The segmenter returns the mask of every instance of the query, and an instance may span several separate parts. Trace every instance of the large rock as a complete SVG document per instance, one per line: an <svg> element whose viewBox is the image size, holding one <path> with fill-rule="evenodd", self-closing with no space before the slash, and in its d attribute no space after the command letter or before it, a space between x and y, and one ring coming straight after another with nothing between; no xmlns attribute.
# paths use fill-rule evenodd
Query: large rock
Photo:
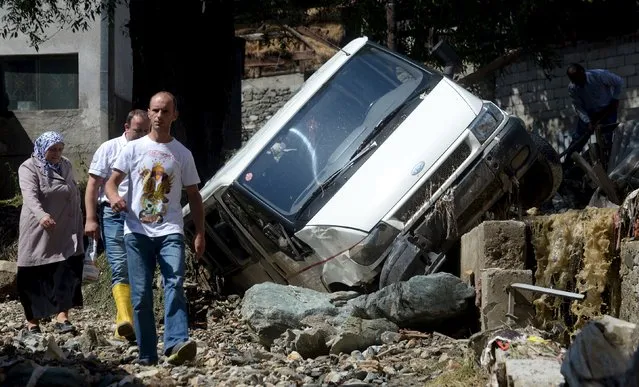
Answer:
<svg viewBox="0 0 639 387"><path fill-rule="evenodd" d="M4 299L6 297L14 298L17 297L17 287L16 283L17 271L17 266L16 262L0 260L0 299Z"/></svg>
<svg viewBox="0 0 639 387"><path fill-rule="evenodd" d="M273 345L283 347L290 351L296 351L304 357L314 357L331 353L348 353L357 349L363 350L372 345L381 344L384 332L397 332L400 327L423 327L431 322L439 325L447 319L458 316L467 310L468 300L474 297L474 290L461 282L459 278L447 273L439 273L434 275L413 277L407 282L393 284L372 294L358 296L353 292L323 293L299 287L267 283L255 285L246 292L242 301L241 316L254 331L262 344L268 347Z"/></svg>
<svg viewBox="0 0 639 387"><path fill-rule="evenodd" d="M357 317L350 317L340 325L338 332L329 342L330 346L330 354L350 353L355 350L359 350L367 348L373 345L377 345L382 344L381 337L384 332L398 332L397 325L384 319L365 320Z"/></svg>
<svg viewBox="0 0 639 387"><path fill-rule="evenodd" d="M331 302L332 298L330 294L318 292L313 290L299 287L275 284L267 282L255 285L248 289L243 298L241 309L241 316L258 335L263 345L270 346L272 342L288 329L301 329L303 325L301 320L308 316L319 315L333 316L338 314L338 308Z"/></svg>
<svg viewBox="0 0 639 387"><path fill-rule="evenodd" d="M401 327L423 326L433 323L440 323L444 320L458 316L468 310L468 300L476 296L473 289L461 281L461 279L449 273L438 273L430 275L413 277L407 281L392 284L374 293L361 296L349 301L347 305L351 308L350 313L369 319L385 318Z"/></svg>

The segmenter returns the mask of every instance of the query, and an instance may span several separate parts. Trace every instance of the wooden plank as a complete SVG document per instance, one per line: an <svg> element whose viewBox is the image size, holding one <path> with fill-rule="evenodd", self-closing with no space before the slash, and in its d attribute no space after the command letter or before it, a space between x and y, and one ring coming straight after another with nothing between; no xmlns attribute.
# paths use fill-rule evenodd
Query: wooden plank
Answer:
<svg viewBox="0 0 639 387"><path fill-rule="evenodd" d="M260 41L272 39L277 39L282 38L286 36L283 32L279 31L273 31L275 32L260 33L255 33L236 35L236 36L249 41Z"/></svg>
<svg viewBox="0 0 639 387"><path fill-rule="evenodd" d="M601 184L599 180L597 175L592 168L592 167L578 152L573 152L571 157L580 168L585 172L592 182L594 182L597 186L601 187Z"/></svg>
<svg viewBox="0 0 639 387"><path fill-rule="evenodd" d="M307 27L303 26L298 26L296 29L302 34L315 40L329 48L336 50L336 51L340 49L337 45L329 41L324 37L316 33Z"/></svg>
<svg viewBox="0 0 639 387"><path fill-rule="evenodd" d="M249 59L245 60L245 67L262 67L277 66L281 66L287 64L288 62L283 60L281 61L274 61L262 60Z"/></svg>
<svg viewBox="0 0 639 387"><path fill-rule="evenodd" d="M492 74L496 71L512 63L520 58L523 53L523 49L519 48L495 59L486 65L480 68L476 71L461 78L457 82L465 86L471 85L481 81Z"/></svg>
<svg viewBox="0 0 639 387"><path fill-rule="evenodd" d="M604 192L609 200L614 203L619 205L621 202L614 182L608 177L600 163L596 163L591 166L578 152L574 152L571 157L576 163L599 188Z"/></svg>
<svg viewBox="0 0 639 387"><path fill-rule="evenodd" d="M287 25L284 25L283 28L288 32L298 39L307 47L314 52L314 49L312 45L310 45L300 33L293 28Z"/></svg>
<svg viewBox="0 0 639 387"><path fill-rule="evenodd" d="M308 51L294 51L296 52L292 52L292 59L295 60L310 60L316 58L316 54L314 52Z"/></svg>
<svg viewBox="0 0 639 387"><path fill-rule="evenodd" d="M599 185L601 189L605 192L608 199L614 203L614 204L621 205L621 199L619 196L618 191L615 184L609 177L606 173L603 167L600 163L595 163L593 166L593 170L598 179L600 183Z"/></svg>

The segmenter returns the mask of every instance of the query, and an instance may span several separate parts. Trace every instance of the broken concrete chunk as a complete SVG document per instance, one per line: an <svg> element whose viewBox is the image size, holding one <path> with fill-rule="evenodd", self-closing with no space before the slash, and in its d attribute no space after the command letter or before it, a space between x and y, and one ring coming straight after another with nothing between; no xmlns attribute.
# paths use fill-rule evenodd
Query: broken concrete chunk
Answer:
<svg viewBox="0 0 639 387"><path fill-rule="evenodd" d="M524 269L526 257L526 227L524 222L508 220L509 221L485 221L461 237L460 276L465 283L470 283L472 277L477 277L482 269L489 268L518 269Z"/></svg>
<svg viewBox="0 0 639 387"><path fill-rule="evenodd" d="M482 330L488 330L504 326L508 321L507 317L509 301L509 295L508 288L513 283L519 283L532 284L533 275L531 270L493 269L485 269L481 271L481 305L480 309L481 327ZM533 319L535 314L535 310L532 302L534 298L532 292L525 291L521 291L517 289L512 289L513 299L514 303L513 314L515 318L511 325L518 327L524 327L530 324Z"/></svg>
<svg viewBox="0 0 639 387"><path fill-rule="evenodd" d="M551 359L538 358L534 359L510 359L506 360L506 374L509 387L558 387L563 385L564 379L560 371L561 365L556 359Z"/></svg>

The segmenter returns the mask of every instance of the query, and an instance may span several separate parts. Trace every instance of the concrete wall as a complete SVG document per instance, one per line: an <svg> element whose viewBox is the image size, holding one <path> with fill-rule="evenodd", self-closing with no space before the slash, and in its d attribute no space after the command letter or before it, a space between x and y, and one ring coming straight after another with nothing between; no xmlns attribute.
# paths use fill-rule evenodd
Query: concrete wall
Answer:
<svg viewBox="0 0 639 387"><path fill-rule="evenodd" d="M620 105L620 122L639 118L639 40L637 35L594 43L581 43L574 46L563 48L557 51L561 65L550 72L548 79L542 69L531 59L522 60L504 68L502 73L495 78L495 99L498 104L524 120L529 129L539 131L561 152L567 144L567 132L576 126L576 116L567 92L568 79L565 74L566 66L573 62L581 63L585 68L602 68L610 70L624 78L626 84Z"/></svg>
<svg viewBox="0 0 639 387"><path fill-rule="evenodd" d="M302 74L290 74L278 76L246 79L242 81L242 144L244 144L256 131L260 129L269 118L274 114L297 92L304 82L304 78Z"/></svg>
<svg viewBox="0 0 639 387"><path fill-rule="evenodd" d="M66 144L64 155L73 160L77 172L81 173L83 169L83 163L89 163L92 153L97 147L108 135L108 129L106 125L106 111L101 110L100 64L101 34L100 21L98 18L86 32L73 34L70 30L61 30L55 33L53 37L43 43L37 51L29 45L27 37L22 36L12 39L0 40L0 56L15 55L31 55L77 53L78 57L79 104L78 109L60 110L14 111L15 117L32 142L43 132L51 129L60 131L65 136Z"/></svg>

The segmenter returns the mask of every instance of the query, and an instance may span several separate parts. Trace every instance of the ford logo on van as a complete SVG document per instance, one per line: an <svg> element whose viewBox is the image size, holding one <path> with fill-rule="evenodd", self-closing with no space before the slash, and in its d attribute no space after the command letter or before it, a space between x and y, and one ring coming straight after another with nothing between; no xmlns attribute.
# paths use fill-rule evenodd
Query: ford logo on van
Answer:
<svg viewBox="0 0 639 387"><path fill-rule="evenodd" d="M419 174L423 169L425 165L425 163L426 162L422 161L420 162L414 166L411 172L411 176L412 174L413 176Z"/></svg>

